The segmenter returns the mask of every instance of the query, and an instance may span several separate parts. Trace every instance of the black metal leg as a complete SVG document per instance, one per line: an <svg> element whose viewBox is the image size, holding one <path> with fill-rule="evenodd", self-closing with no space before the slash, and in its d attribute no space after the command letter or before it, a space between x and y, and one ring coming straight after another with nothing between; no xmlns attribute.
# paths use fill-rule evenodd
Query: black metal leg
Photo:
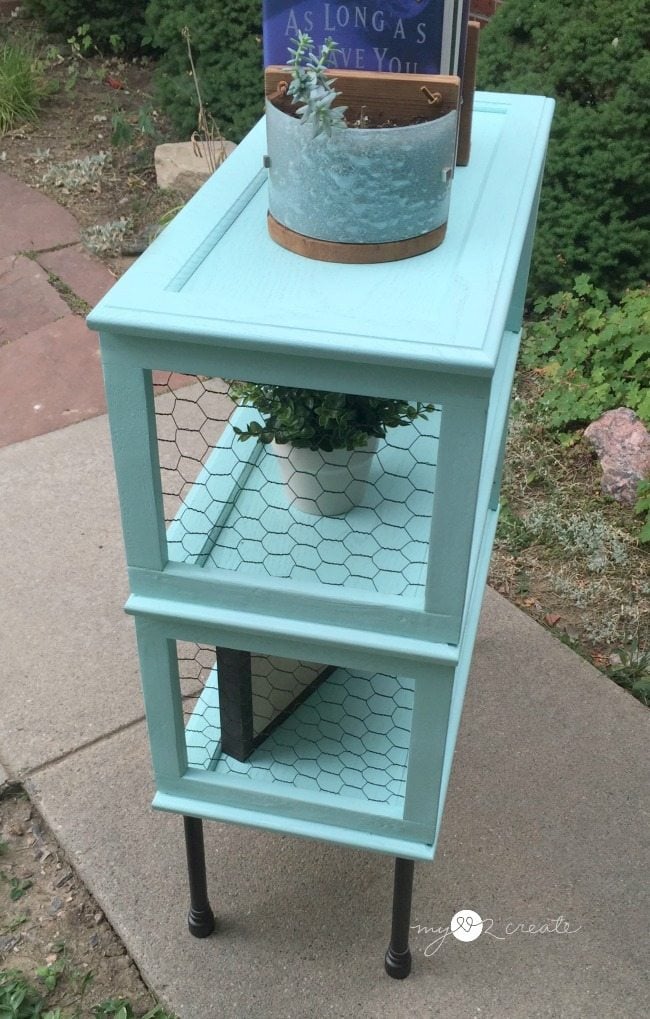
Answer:
<svg viewBox="0 0 650 1019"><path fill-rule="evenodd" d="M388 975L396 979L405 979L411 971L411 963L412 959L409 947L409 938L414 866L414 861L400 858L395 858L395 865L391 939L385 958L385 968Z"/></svg>
<svg viewBox="0 0 650 1019"><path fill-rule="evenodd" d="M203 825L200 819L184 816L184 827L190 895L190 908L188 916L188 925L190 933L197 938L203 938L208 936L215 930L215 919L208 899L203 832Z"/></svg>

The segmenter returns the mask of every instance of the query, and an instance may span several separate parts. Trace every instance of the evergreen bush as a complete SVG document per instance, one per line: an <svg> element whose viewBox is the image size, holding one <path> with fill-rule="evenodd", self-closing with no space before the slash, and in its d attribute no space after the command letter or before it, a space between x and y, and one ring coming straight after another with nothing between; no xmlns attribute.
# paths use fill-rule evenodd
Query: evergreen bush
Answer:
<svg viewBox="0 0 650 1019"><path fill-rule="evenodd" d="M188 138L197 126L198 104L189 64L186 41L182 34L185 25L189 30L193 55L204 106L211 114L225 137L238 142L263 113L263 92L261 25L261 3L257 0L194 0L182 4L175 0L150 0L147 9L148 40L160 51L155 77L157 100L181 136Z"/></svg>
<svg viewBox="0 0 650 1019"><path fill-rule="evenodd" d="M42 22L47 31L71 37L81 25L88 25L87 34L98 49L104 53L116 52L135 53L140 49L144 28L144 13L147 0L51 0L26 0L26 11Z"/></svg>
<svg viewBox="0 0 650 1019"><path fill-rule="evenodd" d="M479 87L499 91L548 95L557 100L540 209L530 288L535 297L570 288L573 278L583 272L613 297L646 281L650 272L650 160L648 150L650 131L650 25L644 0L506 0L480 38Z"/></svg>

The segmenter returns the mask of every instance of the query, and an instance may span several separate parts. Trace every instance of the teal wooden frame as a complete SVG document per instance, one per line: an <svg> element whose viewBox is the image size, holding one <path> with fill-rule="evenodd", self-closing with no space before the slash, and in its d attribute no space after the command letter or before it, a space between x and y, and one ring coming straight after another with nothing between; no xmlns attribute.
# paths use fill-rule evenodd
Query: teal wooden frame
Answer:
<svg viewBox="0 0 650 1019"><path fill-rule="evenodd" d="M447 239L438 250L403 262L368 267L309 262L272 244L265 231L264 127L261 123L91 314L90 326L99 329L131 592L126 608L135 618L159 808L335 841L413 859L434 856L495 529L509 405L545 153L554 103L543 98L478 94L475 100L472 163L455 174ZM434 402L441 410L426 581L414 598L202 568L202 536L190 561L174 561L163 516L152 381L154 369ZM267 781L249 781L194 766L188 759L174 644L179 639L410 678L414 691L405 793L398 807L352 801L331 792L289 788Z"/></svg>

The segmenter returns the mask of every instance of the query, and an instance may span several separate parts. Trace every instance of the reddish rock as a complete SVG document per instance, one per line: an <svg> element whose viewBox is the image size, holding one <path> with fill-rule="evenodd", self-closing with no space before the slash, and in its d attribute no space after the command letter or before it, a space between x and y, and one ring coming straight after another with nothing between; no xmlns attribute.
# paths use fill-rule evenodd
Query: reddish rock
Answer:
<svg viewBox="0 0 650 1019"><path fill-rule="evenodd" d="M87 328L83 319L75 315L69 315L0 347L0 389L3 407L0 417L0 447L51 431L104 412L105 404L97 336Z"/></svg>
<svg viewBox="0 0 650 1019"><path fill-rule="evenodd" d="M603 471L601 486L602 492L627 505L633 505L636 499L636 493L638 482L650 476L650 434L634 412L627 408L620 408L605 413L599 420L589 425L584 432L585 438L595 449L600 460Z"/></svg>
<svg viewBox="0 0 650 1019"><path fill-rule="evenodd" d="M478 20L482 23L487 23L504 0L470 0L470 18Z"/></svg>
<svg viewBox="0 0 650 1019"><path fill-rule="evenodd" d="M4 173L0 173L0 252L0 256L25 251L40 251L63 245L78 243L80 239L79 226L71 214L47 196Z"/></svg>
<svg viewBox="0 0 650 1019"><path fill-rule="evenodd" d="M23 256L0 258L0 344L4 345L19 338L25 334L36 330L47 323L55 321L69 314L70 310L58 293L49 283L46 274L38 264Z"/></svg>
<svg viewBox="0 0 650 1019"><path fill-rule="evenodd" d="M104 264L89 254L82 245L75 245L37 255L37 259L41 266L58 277L79 297L92 307L99 301L115 282L115 277Z"/></svg>

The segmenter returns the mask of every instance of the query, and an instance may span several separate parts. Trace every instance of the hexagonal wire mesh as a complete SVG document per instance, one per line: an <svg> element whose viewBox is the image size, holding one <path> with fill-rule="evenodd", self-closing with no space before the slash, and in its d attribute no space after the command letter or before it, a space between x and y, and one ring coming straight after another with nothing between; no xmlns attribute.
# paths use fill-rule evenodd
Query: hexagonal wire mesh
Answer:
<svg viewBox="0 0 650 1019"><path fill-rule="evenodd" d="M188 763L194 767L239 780L247 786L253 783L271 787L278 793L289 787L336 794L341 797L395 806L403 801L406 778L414 684L406 679L342 669L328 670L317 685L305 686L306 676L321 668L262 655L252 654L253 692L253 710L259 726L266 726L279 705L286 704L287 688L294 692L300 687L309 694L288 713L279 711L276 726L262 730L262 737L243 762L224 752L216 649L210 646L177 642L181 689L198 682L199 689L183 698Z"/></svg>
<svg viewBox="0 0 650 1019"><path fill-rule="evenodd" d="M207 571L226 570L316 584L341 586L414 598L425 582L440 416L439 408L406 426L389 428L386 437L377 441L376 453L355 452L347 469L339 470L336 454L325 454L325 462L314 463L311 451L300 450L303 460L294 466L288 459L286 446L265 445L255 440L240 441L232 425L246 428L251 421L261 421L257 411L234 403L224 380L157 373L156 419L169 558L197 565Z"/></svg>

